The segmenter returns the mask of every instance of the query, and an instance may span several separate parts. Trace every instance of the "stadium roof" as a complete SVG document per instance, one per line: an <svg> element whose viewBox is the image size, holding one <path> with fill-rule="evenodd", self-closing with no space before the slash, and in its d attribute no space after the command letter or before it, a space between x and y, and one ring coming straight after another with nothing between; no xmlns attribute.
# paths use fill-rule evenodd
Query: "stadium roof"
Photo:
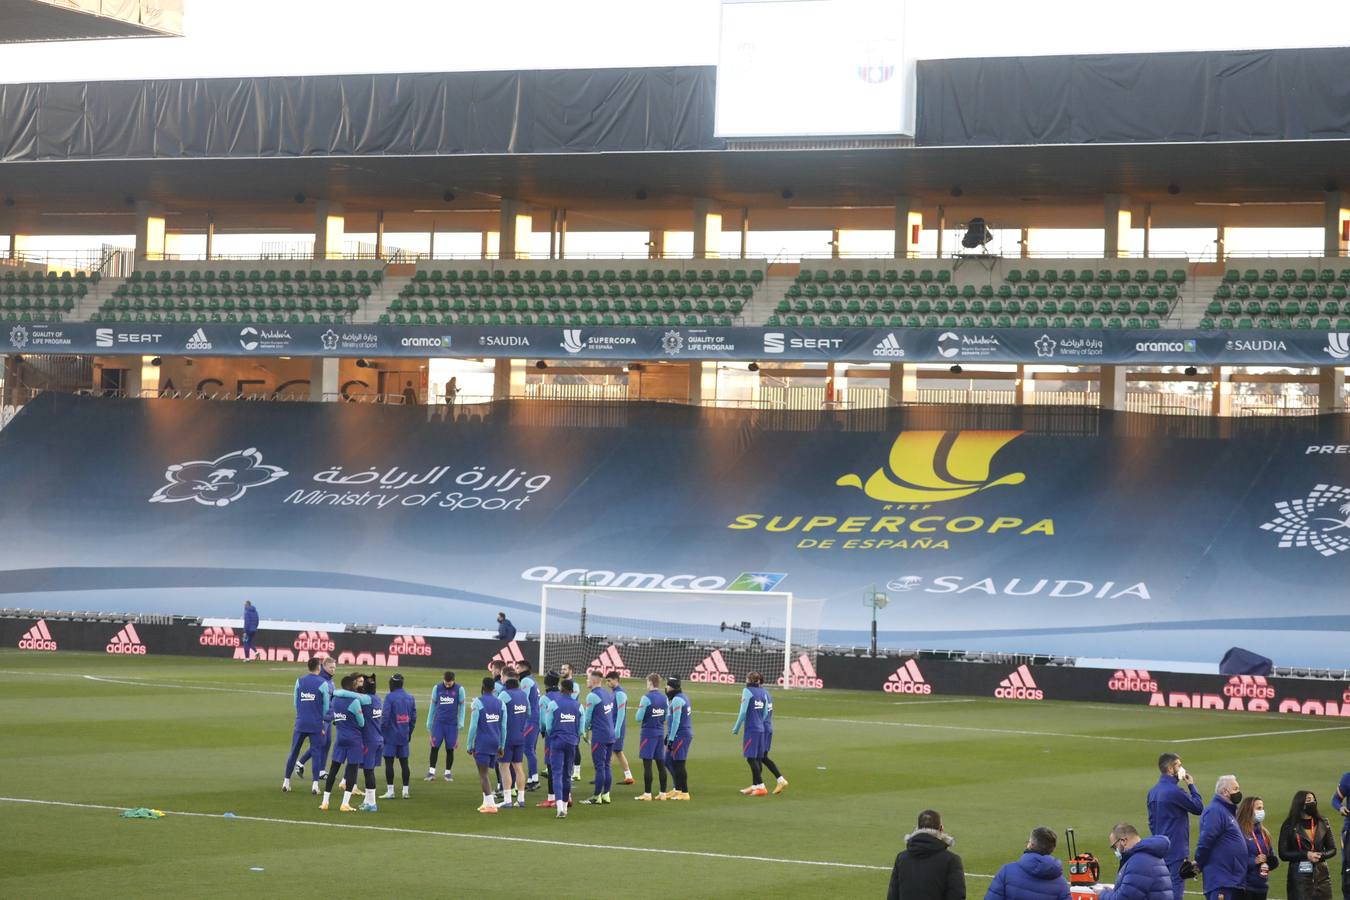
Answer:
<svg viewBox="0 0 1350 900"><path fill-rule="evenodd" d="M82 40L115 38L180 36L182 31L183 0L0 0L0 43Z"/></svg>

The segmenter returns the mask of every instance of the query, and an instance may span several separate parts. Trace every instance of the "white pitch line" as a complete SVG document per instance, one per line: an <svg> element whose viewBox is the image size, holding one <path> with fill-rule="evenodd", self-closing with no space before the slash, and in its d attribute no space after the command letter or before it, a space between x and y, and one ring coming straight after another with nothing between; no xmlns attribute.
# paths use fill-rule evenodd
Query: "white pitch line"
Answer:
<svg viewBox="0 0 1350 900"><path fill-rule="evenodd" d="M909 705L917 706L947 704L968 703L981 702L975 698L966 698L964 699L919 700L907 700L893 701L893 705L900 705L904 706Z"/></svg>
<svg viewBox="0 0 1350 900"><path fill-rule="evenodd" d="M266 691L187 684L152 681L140 681L124 679L120 679L84 674L82 678L97 682L154 688L156 687L178 689L274 696L290 696L290 693L282 691Z"/></svg>
<svg viewBox="0 0 1350 900"><path fill-rule="evenodd" d="M1293 729L1278 731L1272 731L1208 737L1180 739L1169 741L1176 744L1208 741L1229 740L1262 737L1350 730L1350 725L1316 728Z"/></svg>
<svg viewBox="0 0 1350 900"><path fill-rule="evenodd" d="M891 871L891 866L728 854L716 852L584 843L493 834L455 832L387 826L355 824L241 815L236 815L226 821L246 821L276 824L344 829L499 842L509 842L560 847L694 857L743 862L741 861L878 871ZM27 798L0 797L0 802L109 811L123 811L125 807ZM218 820L224 819L222 814L163 810L167 815L204 818Z"/></svg>

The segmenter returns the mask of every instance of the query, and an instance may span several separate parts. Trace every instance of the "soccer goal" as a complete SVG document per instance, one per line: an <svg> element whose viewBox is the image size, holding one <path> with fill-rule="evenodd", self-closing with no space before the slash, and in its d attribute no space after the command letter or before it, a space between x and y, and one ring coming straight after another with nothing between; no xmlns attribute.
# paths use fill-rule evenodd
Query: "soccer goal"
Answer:
<svg viewBox="0 0 1350 900"><path fill-rule="evenodd" d="M823 686L815 668L822 601L798 599L791 592L716 591L627 588L550 584L542 586L540 670L559 669L565 662L580 677L590 670L617 671L624 677L641 678L652 672L694 683L739 684L750 671L761 671L768 683L787 688Z"/></svg>

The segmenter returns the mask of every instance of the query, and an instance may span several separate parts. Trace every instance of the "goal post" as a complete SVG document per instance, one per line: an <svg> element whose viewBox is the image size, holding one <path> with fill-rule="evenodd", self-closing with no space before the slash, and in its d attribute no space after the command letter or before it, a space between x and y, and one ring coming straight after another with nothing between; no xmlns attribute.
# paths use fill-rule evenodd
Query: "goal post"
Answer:
<svg viewBox="0 0 1350 900"><path fill-rule="evenodd" d="M568 664L578 676L589 670L617 671L624 677L641 678L650 672L687 681L728 684L739 683L750 671L759 671L781 688L820 687L815 668L822 601L801 599L786 591L690 590L548 584L541 586L540 631L540 672Z"/></svg>

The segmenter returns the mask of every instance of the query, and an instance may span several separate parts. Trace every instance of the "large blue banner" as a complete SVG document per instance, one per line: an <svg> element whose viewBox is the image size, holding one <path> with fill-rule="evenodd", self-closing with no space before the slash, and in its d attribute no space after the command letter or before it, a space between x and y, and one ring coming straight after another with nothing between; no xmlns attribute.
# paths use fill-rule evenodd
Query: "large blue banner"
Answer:
<svg viewBox="0 0 1350 900"><path fill-rule="evenodd" d="M1070 365L1344 365L1350 358L1350 331L1240 331L998 328L939 328L615 327L316 325L268 325L232 322L194 324L145 322L114 325L91 323L19 323L0 327L0 351L105 355L527 358L532 359L838 361L856 362L1034 363Z"/></svg>
<svg viewBox="0 0 1350 900"><path fill-rule="evenodd" d="M1073 435L1033 427L975 430L939 409L793 415L630 404L556 427L548 404L504 403L443 420L438 410L358 405L99 400L43 394L0 434L0 606L228 615L251 598L269 618L489 627L499 607L532 631L542 584L713 589L773 587L825 601L822 640L863 644L871 616L863 598L878 589L892 601L880 614L881 641L891 646L1015 650L1118 657L1215 661L1236 643L1292 664L1345 666L1350 627L1345 588L1350 565L1350 429L1344 416L1281 422L1228 438L1180 437L1158 419L1104 413Z"/></svg>

